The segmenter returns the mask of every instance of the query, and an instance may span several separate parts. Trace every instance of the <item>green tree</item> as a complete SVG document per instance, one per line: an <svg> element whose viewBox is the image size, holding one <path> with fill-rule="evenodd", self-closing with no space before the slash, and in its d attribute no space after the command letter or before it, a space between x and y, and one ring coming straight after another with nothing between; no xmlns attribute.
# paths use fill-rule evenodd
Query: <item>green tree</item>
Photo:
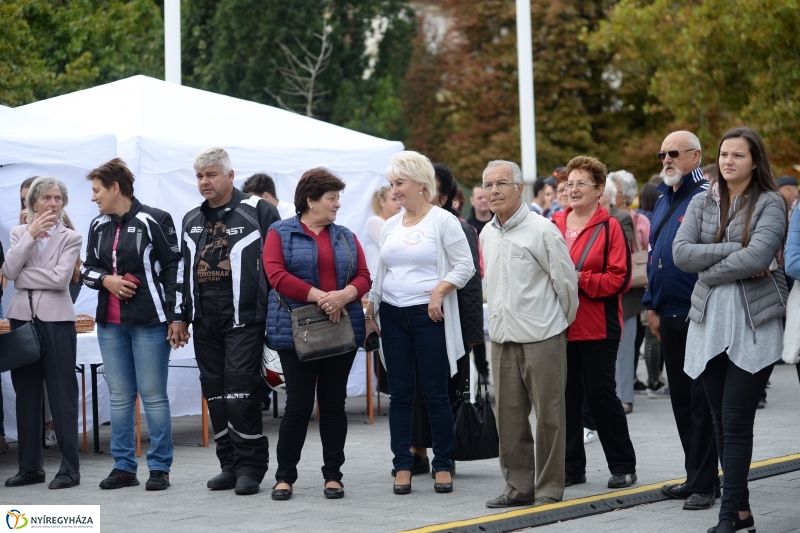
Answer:
<svg viewBox="0 0 800 533"><path fill-rule="evenodd" d="M7 105L19 105L139 74L158 76L163 75L163 25L161 12L153 0L65 0L58 2L38 0L7 0L0 3L0 103Z"/></svg>

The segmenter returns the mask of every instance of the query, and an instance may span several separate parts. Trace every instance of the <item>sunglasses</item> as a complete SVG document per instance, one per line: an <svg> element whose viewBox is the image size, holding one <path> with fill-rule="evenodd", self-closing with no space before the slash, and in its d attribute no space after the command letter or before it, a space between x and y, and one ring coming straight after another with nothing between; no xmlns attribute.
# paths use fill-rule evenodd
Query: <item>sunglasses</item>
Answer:
<svg viewBox="0 0 800 533"><path fill-rule="evenodd" d="M670 158L674 159L678 158L681 152L687 152L696 150L698 149L688 149L684 150L673 150L665 152L660 152L656 154L657 158L663 162L668 154Z"/></svg>

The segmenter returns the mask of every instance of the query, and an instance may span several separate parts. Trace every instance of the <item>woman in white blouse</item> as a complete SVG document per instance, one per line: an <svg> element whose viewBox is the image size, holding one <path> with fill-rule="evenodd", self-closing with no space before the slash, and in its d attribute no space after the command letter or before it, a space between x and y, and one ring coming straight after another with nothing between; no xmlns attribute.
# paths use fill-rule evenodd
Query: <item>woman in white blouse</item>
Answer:
<svg viewBox="0 0 800 533"><path fill-rule="evenodd" d="M390 392L390 433L396 479L393 489L395 494L410 494L412 460L411 443L413 403L415 391L415 362L418 367L420 383L431 424L434 457L432 464L435 475L434 491L452 492L451 459L454 447L453 419L448 390L448 378L457 371L457 359L465 353L462 337L455 289L462 288L474 273L473 261L466 238L456 217L431 203L437 195L434 170L430 161L418 152L404 151L393 155L387 173L393 195L405 210L387 221L381 234L379 259L367 309L367 333L381 334L381 350L388 373Z"/></svg>
<svg viewBox="0 0 800 533"><path fill-rule="evenodd" d="M380 240L383 227L388 219L400 212L401 206L391 192L391 186L387 184L383 186L374 193L371 205L375 215L369 218L366 223L366 238L363 239L363 247L366 257L368 266L372 279L375 279L380 249Z"/></svg>

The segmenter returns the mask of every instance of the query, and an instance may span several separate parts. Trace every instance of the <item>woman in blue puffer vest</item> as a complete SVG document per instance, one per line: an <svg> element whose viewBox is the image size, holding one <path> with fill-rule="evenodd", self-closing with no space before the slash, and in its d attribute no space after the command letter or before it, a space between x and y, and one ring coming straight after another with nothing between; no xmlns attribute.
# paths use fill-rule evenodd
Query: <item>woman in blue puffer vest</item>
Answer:
<svg viewBox="0 0 800 533"><path fill-rule="evenodd" d="M344 412L348 378L357 350L335 357L303 362L299 360L294 346L290 313L281 303L280 298L292 309L313 303L326 312L332 322L338 322L343 315L349 315L354 330L356 346L364 345L365 323L361 299L370 289L370 275L361 245L350 230L334 223L340 205L339 197L346 184L323 167L307 171L299 181L295 194L295 207L299 215L274 223L269 230L264 247L264 267L271 286L267 317L267 343L279 353L285 380L287 399L278 439L276 482L272 495L273 500L289 500L297 475L297 468L314 404L315 391L319 402L320 427L324 464L322 471L325 481L324 496L330 499L341 498L344 494L341 469L345 459L344 448L347 429L347 418Z"/></svg>

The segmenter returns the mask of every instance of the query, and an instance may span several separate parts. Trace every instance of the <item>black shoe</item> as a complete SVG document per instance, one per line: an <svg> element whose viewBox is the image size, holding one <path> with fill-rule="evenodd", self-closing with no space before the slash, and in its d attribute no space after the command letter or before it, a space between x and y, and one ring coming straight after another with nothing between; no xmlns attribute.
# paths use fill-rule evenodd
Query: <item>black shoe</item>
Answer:
<svg viewBox="0 0 800 533"><path fill-rule="evenodd" d="M116 489L125 487L136 486L140 484L135 473L128 472L120 469L114 468L108 476L100 482L99 487L102 489Z"/></svg>
<svg viewBox="0 0 800 533"><path fill-rule="evenodd" d="M485 505L489 508L502 508L520 506L529 506L533 504L533 501L525 501L512 499L505 495L502 495L497 498L487 501Z"/></svg>
<svg viewBox="0 0 800 533"><path fill-rule="evenodd" d="M586 478L585 474L581 475L574 475L566 474L565 481L565 488L573 485L586 483Z"/></svg>
<svg viewBox="0 0 800 533"><path fill-rule="evenodd" d="M80 475L76 473L77 474L57 474L53 480L49 484L48 489L61 489L70 488L76 486L80 484Z"/></svg>
<svg viewBox="0 0 800 533"><path fill-rule="evenodd" d="M436 493L449 493L453 491L452 474L451 475L451 481L443 483L436 482L434 485L434 489Z"/></svg>
<svg viewBox="0 0 800 533"><path fill-rule="evenodd" d="M703 510L711 508L715 502L715 496L713 492L704 494L702 493L694 493L687 498L683 506L683 510Z"/></svg>
<svg viewBox="0 0 800 533"><path fill-rule="evenodd" d="M14 476L5 480L5 487L16 487L45 482L45 474L37 472L19 472Z"/></svg>
<svg viewBox="0 0 800 533"><path fill-rule="evenodd" d="M411 484L409 483L410 484L400 485L393 485L393 493L397 495L403 495L410 494L411 490Z"/></svg>
<svg viewBox="0 0 800 533"><path fill-rule="evenodd" d="M273 500L282 501L288 500L292 497L293 493L293 489L291 483L289 489L276 489L277 485L283 483L288 483L284 481L278 481L273 487L271 497Z"/></svg>
<svg viewBox="0 0 800 533"><path fill-rule="evenodd" d="M411 475L418 475L425 474L431 472L430 461L428 457L422 457L416 454L417 453L412 453L412 460ZM396 478L396 469L392 468L391 475Z"/></svg>
<svg viewBox="0 0 800 533"><path fill-rule="evenodd" d="M733 525L734 531L738 531L747 530L748 533L756 533L756 530L754 526L754 519L751 513L746 519L742 520L734 520ZM717 533L718 527L720 526L713 526L707 530L707 533Z"/></svg>
<svg viewBox="0 0 800 533"><path fill-rule="evenodd" d="M630 474L613 474L610 478L607 484L608 488L624 488L629 487L637 481L637 476L635 472Z"/></svg>
<svg viewBox="0 0 800 533"><path fill-rule="evenodd" d="M453 460L451 460L451 466L450 471L452 477L456 474L456 462ZM431 471L431 475L432 479L435 479L435 472ZM413 475L413 470L412 473Z"/></svg>
<svg viewBox="0 0 800 533"><path fill-rule="evenodd" d="M344 497L344 493L343 484L340 480L334 480L326 479L325 482L324 495L326 499L339 499ZM341 486L338 488L328 488L326 484L330 482L336 482Z"/></svg>
<svg viewBox="0 0 800 533"><path fill-rule="evenodd" d="M647 390L647 386L643 383L640 381L636 381L633 386L634 392L635 393L637 393L646 394Z"/></svg>
<svg viewBox="0 0 800 533"><path fill-rule="evenodd" d="M760 399L758 400L757 409L764 409L767 405L767 400L765 399Z"/></svg>
<svg viewBox="0 0 800 533"><path fill-rule="evenodd" d="M167 472L159 470L150 471L150 475L145 487L147 491L166 490L170 485L169 479L169 475Z"/></svg>
<svg viewBox="0 0 800 533"><path fill-rule="evenodd" d="M730 520L720 520L717 526L713 526L707 530L707 533L734 533L736 530L733 524Z"/></svg>
<svg viewBox="0 0 800 533"><path fill-rule="evenodd" d="M663 486L661 490L663 494L664 494L672 499L687 499L690 495L686 489L686 484L684 483L680 484L668 484Z"/></svg>
<svg viewBox="0 0 800 533"><path fill-rule="evenodd" d="M254 479L248 476L240 476L236 478L235 489L235 493L238 495L250 495L258 493L260 489L260 483Z"/></svg>
<svg viewBox="0 0 800 533"><path fill-rule="evenodd" d="M235 488L237 480L236 476L233 472L223 471L220 474L211 479L207 483L207 487L212 490L229 490Z"/></svg>

